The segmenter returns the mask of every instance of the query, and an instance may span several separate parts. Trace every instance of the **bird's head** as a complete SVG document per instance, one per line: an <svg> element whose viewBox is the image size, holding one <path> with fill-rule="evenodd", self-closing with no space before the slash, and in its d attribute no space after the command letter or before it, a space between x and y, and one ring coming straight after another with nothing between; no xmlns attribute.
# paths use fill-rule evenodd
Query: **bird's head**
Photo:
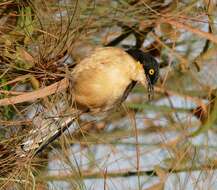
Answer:
<svg viewBox="0 0 217 190"><path fill-rule="evenodd" d="M142 65L146 76L148 87L149 99L153 94L153 87L156 83L159 77L159 64L153 56L138 49L130 49L126 51L129 54L137 61L139 61Z"/></svg>

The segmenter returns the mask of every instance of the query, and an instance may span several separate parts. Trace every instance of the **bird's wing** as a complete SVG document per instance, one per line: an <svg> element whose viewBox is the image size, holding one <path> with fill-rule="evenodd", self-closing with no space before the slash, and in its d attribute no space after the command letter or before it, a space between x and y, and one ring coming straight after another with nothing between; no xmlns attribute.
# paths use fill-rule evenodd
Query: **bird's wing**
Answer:
<svg viewBox="0 0 217 190"><path fill-rule="evenodd" d="M125 90L125 91L121 99L121 102L123 102L127 97L136 84L137 82L136 81L132 81L127 87Z"/></svg>

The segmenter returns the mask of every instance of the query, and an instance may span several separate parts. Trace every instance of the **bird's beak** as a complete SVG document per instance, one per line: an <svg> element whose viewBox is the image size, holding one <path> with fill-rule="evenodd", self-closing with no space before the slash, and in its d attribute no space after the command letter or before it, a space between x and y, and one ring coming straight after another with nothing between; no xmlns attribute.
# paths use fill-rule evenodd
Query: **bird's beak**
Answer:
<svg viewBox="0 0 217 190"><path fill-rule="evenodd" d="M154 87L152 83L151 85L151 82L148 76L147 79L148 87L147 85L148 95L148 99L149 101L153 99L154 95Z"/></svg>
<svg viewBox="0 0 217 190"><path fill-rule="evenodd" d="M152 100L154 95L154 87L151 83L149 78L148 77L144 77L146 78L143 78L143 80L139 80L140 84L143 86L145 87L143 88L147 88L148 94L148 100Z"/></svg>
<svg viewBox="0 0 217 190"><path fill-rule="evenodd" d="M154 87L151 83L149 86L148 84L148 99L149 101L153 99L154 95Z"/></svg>

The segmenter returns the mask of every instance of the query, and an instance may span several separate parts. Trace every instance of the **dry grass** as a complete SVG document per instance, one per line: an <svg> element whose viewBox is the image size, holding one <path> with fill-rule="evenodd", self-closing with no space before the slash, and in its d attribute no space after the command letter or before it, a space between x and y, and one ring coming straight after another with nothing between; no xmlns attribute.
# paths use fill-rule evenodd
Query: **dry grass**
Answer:
<svg viewBox="0 0 217 190"><path fill-rule="evenodd" d="M144 0L122 0L118 1L106 0L101 1L81 0L62 1L54 0L30 0L26 1L18 0L2 0L0 4L0 169L0 179L1 189L46 189L51 188L51 183L59 181L66 182L71 189L87 189L87 179L102 179L104 189L122 189L123 185L121 180L118 187L114 185L116 179L123 179L124 183L135 176L135 189L168 189L168 181L175 176L178 180L176 189L185 189L190 182L193 189L213 189L213 180L216 180L216 146L211 143L216 137L217 105L216 100L217 48L216 1L212 0L196 1L172 1L166 4L159 0L154 1ZM58 93L68 87L67 81L61 86L59 81L65 81L74 64L65 64L70 56L75 62L80 60L90 50L96 46L111 45L117 45L128 47L135 38L137 48L143 44L142 49L149 52L158 58L161 63L161 77L157 85L154 101L148 102L143 98L146 91L138 86L134 90L125 107L99 121L78 121L83 130L72 133L67 132L36 157L32 151L20 157L19 148L24 139L28 138L31 130L35 127L34 122L29 117L31 110L39 105L43 106L48 113L55 106L60 97ZM156 162L148 168L143 166L143 158L160 149L166 153L165 158L159 158L160 162ZM119 160L131 163L130 167L110 169L114 164L119 164ZM95 155L100 146L104 147L109 152ZM56 162L62 162L56 172L52 170ZM183 182L180 173L185 173L188 177ZM177 101L182 99L181 108L177 106ZM120 157L111 161L110 157L116 158L118 152ZM162 100L168 102L160 106ZM198 171L202 175L196 175L194 171ZM135 152L125 151L121 147ZM66 107L70 110L70 102ZM85 164L80 163L85 158ZM56 183L52 185L59 189ZM201 137L203 141L198 143Z"/></svg>

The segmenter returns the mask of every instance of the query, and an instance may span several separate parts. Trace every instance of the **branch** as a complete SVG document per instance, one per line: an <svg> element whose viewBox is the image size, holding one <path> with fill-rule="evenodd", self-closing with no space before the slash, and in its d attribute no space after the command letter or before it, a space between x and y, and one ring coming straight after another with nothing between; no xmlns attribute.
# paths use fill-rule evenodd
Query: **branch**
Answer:
<svg viewBox="0 0 217 190"><path fill-rule="evenodd" d="M0 106L3 106L16 104L29 101L32 101L36 99L43 98L50 95L61 91L66 89L68 87L69 83L68 79L64 78L64 79L51 85L35 91L31 92L24 93L20 95L8 98L0 99Z"/></svg>

